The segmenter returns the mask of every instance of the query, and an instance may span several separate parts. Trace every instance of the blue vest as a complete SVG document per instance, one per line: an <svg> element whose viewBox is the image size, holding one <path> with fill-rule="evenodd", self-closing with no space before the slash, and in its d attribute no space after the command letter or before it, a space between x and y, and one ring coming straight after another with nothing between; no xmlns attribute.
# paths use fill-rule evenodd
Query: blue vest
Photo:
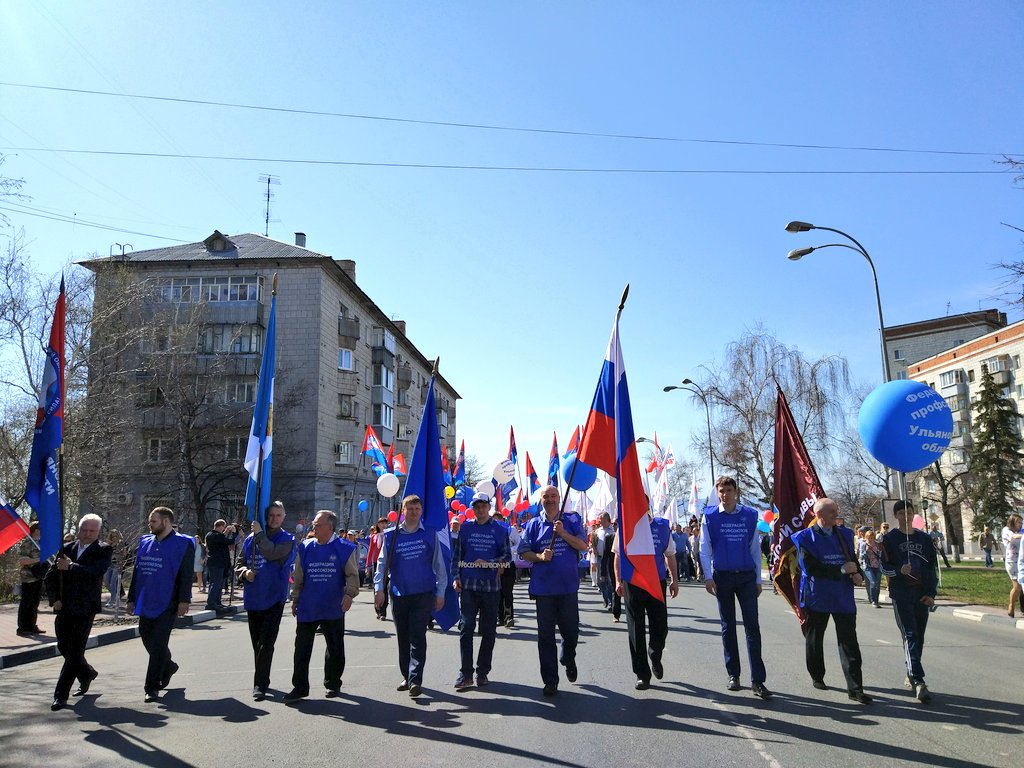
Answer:
<svg viewBox="0 0 1024 768"><path fill-rule="evenodd" d="M261 611L266 610L279 603L283 603L288 596L289 581L295 557L294 537L282 528L269 540L276 545L290 540L293 546L290 554L285 561L269 562L263 556L258 547L255 548L255 560L253 560L253 534L248 535L243 544L244 557L247 564L251 564L256 573L255 580L251 583L242 579L245 610Z"/></svg>
<svg viewBox="0 0 1024 768"><path fill-rule="evenodd" d="M463 563L470 563L480 560L495 563L503 556L508 535L507 530L498 521L490 520L482 525L473 520L465 522L460 528L458 537L460 552L460 558ZM459 568L459 578L463 580L484 579L491 577L497 582L499 575L499 569L460 566L456 563Z"/></svg>
<svg viewBox="0 0 1024 768"><path fill-rule="evenodd" d="M660 581L666 581L667 574L665 554L671 534L671 530L667 519L663 518L654 517L650 522L652 536L654 543L655 561Z"/></svg>
<svg viewBox="0 0 1024 768"><path fill-rule="evenodd" d="M176 600L176 582L178 573L186 556L190 557L189 570L192 568L194 541L191 537L182 534L173 533L161 541L151 534L141 537L136 557L134 580L136 587L135 615L149 618L156 618L165 612Z"/></svg>
<svg viewBox="0 0 1024 768"><path fill-rule="evenodd" d="M529 583L529 591L531 595L561 595L579 592L579 557L577 551L566 543L561 537L556 537L553 545L554 557L552 561L533 563ZM529 551L539 554L549 547L551 543L553 526L542 511L541 516L531 519L524 528L520 545L520 552ZM564 531L578 537L583 537L582 524L579 516L571 513L564 513L562 519Z"/></svg>
<svg viewBox="0 0 1024 768"><path fill-rule="evenodd" d="M356 545L344 539L335 537L326 544L321 545L314 539L306 539L301 544L301 563L303 574L303 586L298 598L297 616L298 622L309 622L342 618L343 614L341 602L344 596L345 580L344 572L346 563L356 549Z"/></svg>
<svg viewBox="0 0 1024 768"><path fill-rule="evenodd" d="M437 588L436 579L433 568L433 561L437 544L437 531L421 528L414 532L403 531L398 537L392 553L391 542L396 533L394 528L385 532L383 543L385 563L388 563L388 553L391 553L390 566L390 592L396 596L410 596L427 592L434 593Z"/></svg>
<svg viewBox="0 0 1024 768"><path fill-rule="evenodd" d="M712 555L713 569L717 571L752 571L760 567L760 563L754 563L751 554L751 544L754 538L758 516L756 510L744 505L737 505L734 512L730 514L723 513L718 507L705 508L703 525L708 526L709 539L712 545Z"/></svg>
<svg viewBox="0 0 1024 768"><path fill-rule="evenodd" d="M854 560L852 531L834 526L832 536L822 534L811 526L792 535L792 542L797 551L798 560L801 568L800 601L801 606L819 612L851 614L856 612L853 583L848 576L843 575L836 579L809 575L804 556L809 555L823 565L840 567L848 561ZM845 541L845 552L839 540L840 535Z"/></svg>

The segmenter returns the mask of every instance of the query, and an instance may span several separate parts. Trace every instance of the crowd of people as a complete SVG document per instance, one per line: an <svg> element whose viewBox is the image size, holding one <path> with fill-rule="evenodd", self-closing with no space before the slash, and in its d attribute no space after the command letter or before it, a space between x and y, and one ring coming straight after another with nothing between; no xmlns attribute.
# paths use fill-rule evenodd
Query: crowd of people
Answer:
<svg viewBox="0 0 1024 768"><path fill-rule="evenodd" d="M758 511L740 502L736 480L722 476L715 485L719 501L685 526L648 515L658 584L637 585L632 559L619 557L616 525L606 513L588 529L578 515L565 511L558 487L541 489L541 512L521 526L492 513L490 496L478 492L472 499L472 517L451 525L450 537L422 525L423 500L407 495L395 524L381 518L372 528L362 565L357 532L339 531L337 514L322 509L298 538L285 527L285 504L276 500L238 545L239 528L219 519L205 538L178 533L173 510L157 506L148 517L149 530L132 553L116 530L100 541L101 518L92 514L81 517L78 532L48 564L22 549L23 586L18 633L35 634L38 599L44 593L57 615L55 629L64 664L55 688L52 710L65 708L75 680L81 696L99 675L84 656L94 617L102 608L102 586L116 601L125 567L132 563L127 608L139 618L140 637L150 657L143 684L145 702L156 701L179 668L168 647L175 620L189 611L193 585L207 591L207 608L218 609L226 578L241 584L254 658L253 699L260 702L269 695L271 666L286 604L296 618L291 689L282 699L291 704L310 696L309 666L317 634L326 641L323 684L328 698L339 696L345 668L345 618L364 583L372 586L376 618L394 622L398 650L399 690L417 698L423 691L428 629L454 589L459 605L460 664L452 684L456 690L489 685L498 626L515 627L513 586L526 576L534 604L542 695L556 696L562 678L576 682L581 573L589 575L614 623L626 614L629 651L638 691L665 675L662 658L668 635L668 604L684 581L701 583L718 604L727 690L740 691L743 659L737 641L737 604L742 618L751 693L766 702L772 698L761 648L758 608L764 568ZM869 604L879 608L881 576L885 575L906 657L906 684L922 704L931 700L922 663L925 632L937 591L939 546L932 535L912 528L913 507L903 501L895 505L896 528L855 532L845 527L836 502L823 497L814 504L814 524L792 536L800 573L798 615L806 646L806 665L813 687L826 690L823 642L828 623L834 623L848 698L869 705L873 698L864 691L853 590L865 586ZM1021 520L1014 514L1003 533L1004 548L1019 554ZM1009 614L1021 596L1018 566L1006 562L1013 584Z"/></svg>

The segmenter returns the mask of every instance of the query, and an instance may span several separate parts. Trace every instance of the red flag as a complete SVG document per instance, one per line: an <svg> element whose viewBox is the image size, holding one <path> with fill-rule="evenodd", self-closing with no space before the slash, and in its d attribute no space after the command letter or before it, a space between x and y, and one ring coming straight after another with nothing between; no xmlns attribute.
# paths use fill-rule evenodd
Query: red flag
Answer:
<svg viewBox="0 0 1024 768"><path fill-rule="evenodd" d="M30 534L29 527L10 505L0 499L0 553L1 555Z"/></svg>
<svg viewBox="0 0 1024 768"><path fill-rule="evenodd" d="M653 471L657 471L660 475L660 450L658 444L657 434L655 430L654 441L654 451L653 456L646 470L647 474Z"/></svg>
<svg viewBox="0 0 1024 768"><path fill-rule="evenodd" d="M772 549L774 558L772 576L777 587L790 604L802 626L806 620L799 605L800 572L797 563L796 553L791 540L791 535L809 526L814 518L812 509L816 499L826 496L782 391L778 388L774 454L774 494L773 503L778 512L773 531Z"/></svg>

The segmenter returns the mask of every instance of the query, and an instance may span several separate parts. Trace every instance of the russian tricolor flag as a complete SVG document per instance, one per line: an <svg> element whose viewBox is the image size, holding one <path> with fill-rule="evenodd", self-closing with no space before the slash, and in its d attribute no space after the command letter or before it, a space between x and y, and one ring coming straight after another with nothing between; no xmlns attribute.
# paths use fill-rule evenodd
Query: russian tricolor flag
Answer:
<svg viewBox="0 0 1024 768"><path fill-rule="evenodd" d="M623 580L646 591L658 600L664 600L655 559L654 543L647 513L649 507L643 488L634 436L627 381L618 334L621 305L615 317L611 336L592 405L583 431L578 460L602 470L616 478L620 568Z"/></svg>

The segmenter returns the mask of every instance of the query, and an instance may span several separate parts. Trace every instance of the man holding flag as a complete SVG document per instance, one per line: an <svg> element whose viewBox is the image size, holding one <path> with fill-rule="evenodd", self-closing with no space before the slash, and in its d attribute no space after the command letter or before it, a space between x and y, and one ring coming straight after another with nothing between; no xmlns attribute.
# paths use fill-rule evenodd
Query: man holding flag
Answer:
<svg viewBox="0 0 1024 768"><path fill-rule="evenodd" d="M538 630L538 648L544 697L557 694L559 680L558 663L566 667L566 679L573 683L577 680L576 651L579 634L578 592L579 588L579 553L588 547L580 518L572 513L563 515L560 510L560 493L557 487L550 485L542 490L541 498L544 514L529 521L523 529L519 552L521 558L533 564L529 585L530 596L535 598ZM561 658L557 656L555 636L556 624L562 639Z"/></svg>

